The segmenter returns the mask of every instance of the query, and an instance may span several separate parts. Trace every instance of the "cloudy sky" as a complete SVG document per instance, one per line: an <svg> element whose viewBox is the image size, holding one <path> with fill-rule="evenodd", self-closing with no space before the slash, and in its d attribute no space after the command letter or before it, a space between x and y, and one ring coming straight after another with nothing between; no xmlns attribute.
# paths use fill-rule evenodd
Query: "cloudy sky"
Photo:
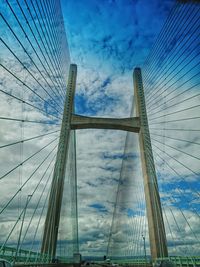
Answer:
<svg viewBox="0 0 200 267"><path fill-rule="evenodd" d="M0 137L1 141L0 200L1 205L0 224L0 244L5 245L16 246L26 204L28 204L21 239L22 247L32 250L38 250L40 246L58 140L64 100L66 79L70 62L78 65L78 71L75 102L75 112L81 115L107 117L128 117L133 114L133 69L137 66L142 68L152 144L161 197L168 244L170 254L182 255L199 253L199 188L199 116L199 65L199 48L197 40L199 33L199 6L195 4L184 5L171 0L160 1L156 0L86 0L82 1L62 0L60 6L58 1L53 5L37 0L14 0L0 2L2 13L0 23L1 38L0 47L1 104ZM103 130L78 130L76 134L76 157L78 193L78 223L80 252L84 255L102 256L106 254L123 256L144 255L143 234L149 255L149 246L142 179L137 135L119 131ZM64 255L72 255L74 247L74 214L71 208L73 193L73 178L75 174L73 136L72 137L65 186L58 246L58 253ZM7 118L19 119L12 121Z"/></svg>

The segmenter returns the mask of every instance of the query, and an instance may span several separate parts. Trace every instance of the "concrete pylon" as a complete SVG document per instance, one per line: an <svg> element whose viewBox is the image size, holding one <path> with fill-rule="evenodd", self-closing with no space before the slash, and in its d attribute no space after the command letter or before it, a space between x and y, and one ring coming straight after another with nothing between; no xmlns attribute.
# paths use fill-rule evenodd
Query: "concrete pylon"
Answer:
<svg viewBox="0 0 200 267"><path fill-rule="evenodd" d="M54 171L47 213L42 244L41 252L51 255L52 258L55 257L61 207L63 192L65 172L70 138L70 130L93 128L96 129L112 129L129 131L139 134L139 139L144 185L144 186L149 232L149 236L152 259L168 256L166 237L160 200L157 181L152 150L147 117L144 93L143 88L141 71L139 67L134 70L134 89L136 109L136 117L125 118L121 119L111 118L107 118L87 117L74 114L73 106L77 72L77 66L71 63L70 67L65 104L62 123L59 143L56 161ZM77 202L76 205L76 210L74 214L77 221ZM75 231L77 231L76 239L78 240L78 228L74 227Z"/></svg>
<svg viewBox="0 0 200 267"><path fill-rule="evenodd" d="M148 221L149 235L151 254L153 260L160 257L167 257L168 255L166 236L163 218L160 199L155 168L152 150L146 109L141 70L140 68L135 68L133 73L134 85L134 93L136 109L136 116L140 118L140 126L139 137L140 153L141 157L144 187L146 203L147 217Z"/></svg>
<svg viewBox="0 0 200 267"><path fill-rule="evenodd" d="M68 82L67 87L67 92L64 107L63 117L58 148L56 160L54 170L49 200L47 213L45 223L42 243L41 252L50 255L52 259L55 257L57 241L58 231L60 218L61 206L63 194L64 182L66 167L66 162L67 158L70 139L70 135L71 115L73 111L73 106L75 90L77 71L77 67L75 64L71 64L70 66Z"/></svg>

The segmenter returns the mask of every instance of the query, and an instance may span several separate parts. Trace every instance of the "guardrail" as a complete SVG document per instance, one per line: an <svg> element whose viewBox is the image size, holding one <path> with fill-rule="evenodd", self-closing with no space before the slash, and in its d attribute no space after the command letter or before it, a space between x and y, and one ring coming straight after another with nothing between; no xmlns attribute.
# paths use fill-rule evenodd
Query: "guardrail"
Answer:
<svg viewBox="0 0 200 267"><path fill-rule="evenodd" d="M110 264L115 263L121 266L125 266L129 267L129 266L133 267L138 266L143 266L145 267L154 266L156 261L157 262L167 260L173 263L174 265L174 267L200 267L200 256L192 256L188 257L178 256L169 256L171 257L164 258L160 258L153 262L152 262L150 258L147 258L146 260L143 258L125 259L111 259L111 260ZM104 263L106 262L101 261L103 262L97 262L102 265L106 264ZM158 266L158 265L159 264L155 265Z"/></svg>
<svg viewBox="0 0 200 267"><path fill-rule="evenodd" d="M161 258L157 260L169 260L174 263L175 266L178 267L199 267L200 265L200 256L182 257L184 256L172 256L165 258Z"/></svg>
<svg viewBox="0 0 200 267"><path fill-rule="evenodd" d="M15 248L4 246L0 251L0 258L3 258L10 261L11 262L15 262L17 266L27 265L28 266L39 266L43 265L52 267L56 265L52 263L52 259L49 255L22 249L19 250L16 257L16 250ZM200 256L192 256L188 257L178 256L169 256L171 257L157 259L157 261L165 260L169 260L174 263L174 267L199 267L200 265ZM147 259L143 258L122 259L111 259L110 264L115 263L122 266L142 266L147 267L152 266L152 263L150 258L148 257ZM58 262L56 266L60 265L61 266L64 262L66 266L67 265L73 264L73 258L61 257L57 257L59 264ZM95 263L96 263L103 266L105 263L104 261L95 261ZM106 265L109 265L109 263L106 263Z"/></svg>
<svg viewBox="0 0 200 267"><path fill-rule="evenodd" d="M33 262L38 262L47 263L51 262L51 258L49 255L31 251L22 249L19 250L16 256L16 250L15 248L4 246L0 251L0 258L2 258L12 262L24 262L22 263L28 262L26 263Z"/></svg>

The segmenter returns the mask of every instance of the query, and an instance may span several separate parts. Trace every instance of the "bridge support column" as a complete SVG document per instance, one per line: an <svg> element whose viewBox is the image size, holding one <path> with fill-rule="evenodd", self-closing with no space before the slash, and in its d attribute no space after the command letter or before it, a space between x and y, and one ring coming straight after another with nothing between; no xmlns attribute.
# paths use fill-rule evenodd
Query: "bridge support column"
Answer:
<svg viewBox="0 0 200 267"><path fill-rule="evenodd" d="M154 162L149 131L147 115L146 110L145 100L143 88L142 77L140 68L136 68L133 73L134 83L134 92L136 108L136 116L140 118L140 122L139 141L142 166L143 175L147 214L149 233L150 246L152 259L155 259L161 257L167 257L168 255L166 237L160 199Z"/></svg>
<svg viewBox="0 0 200 267"><path fill-rule="evenodd" d="M66 167L66 162L67 158L70 139L70 135L71 115L73 111L73 102L74 97L76 80L77 72L77 67L75 64L71 64L70 66L68 82L67 89L67 93L65 103L61 129L59 142L56 160L55 164L51 189L48 206L48 209L44 229L43 239L42 242L41 253L45 253L51 255L52 258L55 257L57 240L59 224L60 218L61 206L63 194L64 183Z"/></svg>

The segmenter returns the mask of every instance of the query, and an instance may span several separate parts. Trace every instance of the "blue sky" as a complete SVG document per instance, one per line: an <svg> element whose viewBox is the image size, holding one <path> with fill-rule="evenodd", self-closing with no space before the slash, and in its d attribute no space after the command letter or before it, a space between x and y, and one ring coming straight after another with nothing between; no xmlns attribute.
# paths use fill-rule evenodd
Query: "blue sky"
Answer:
<svg viewBox="0 0 200 267"><path fill-rule="evenodd" d="M76 105L76 111L85 114L95 114L100 112L104 113L109 105L107 112L113 112L114 108L120 101L120 93L118 92L121 88L121 93L126 93L130 99L132 87L132 71L135 66L142 66L157 36L170 10L175 1L144 1L131 1L127 0L123 1L73 1L62 1L63 14L65 23L70 52L71 61L78 65L78 77ZM108 88L114 83L118 83L122 83L122 88L118 85L118 91L109 92ZM91 94L98 89L98 98L87 97L86 91ZM129 91L123 88L125 85L129 87ZM128 107L130 110L130 104L127 103ZM117 84L113 85L117 88Z"/></svg>

